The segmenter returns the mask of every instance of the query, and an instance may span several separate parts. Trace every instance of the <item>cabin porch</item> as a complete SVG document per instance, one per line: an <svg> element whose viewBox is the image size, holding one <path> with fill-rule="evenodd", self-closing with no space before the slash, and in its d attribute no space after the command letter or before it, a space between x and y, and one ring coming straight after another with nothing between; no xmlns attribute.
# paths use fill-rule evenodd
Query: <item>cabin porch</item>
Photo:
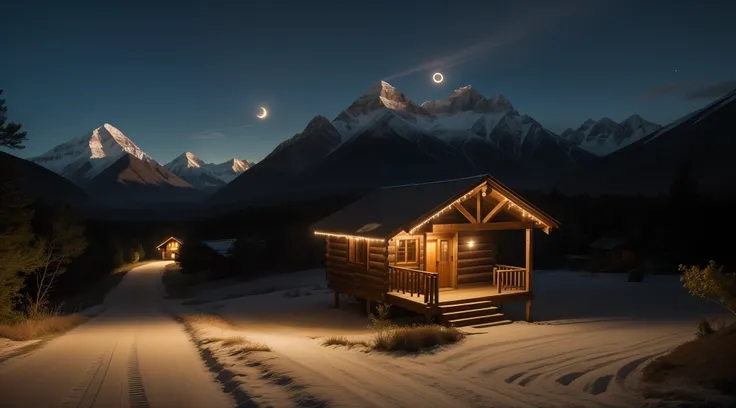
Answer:
<svg viewBox="0 0 736 408"><path fill-rule="evenodd" d="M509 323L502 314L503 304L508 302L527 301L527 320L531 320L531 301L535 298L527 284L527 268L508 265L493 265L493 281L486 282L458 284L457 287L439 287L440 278L438 273L393 266L389 266L389 289L385 296L386 303L429 316L437 317L443 323L456 326L479 325L493 325Z"/></svg>

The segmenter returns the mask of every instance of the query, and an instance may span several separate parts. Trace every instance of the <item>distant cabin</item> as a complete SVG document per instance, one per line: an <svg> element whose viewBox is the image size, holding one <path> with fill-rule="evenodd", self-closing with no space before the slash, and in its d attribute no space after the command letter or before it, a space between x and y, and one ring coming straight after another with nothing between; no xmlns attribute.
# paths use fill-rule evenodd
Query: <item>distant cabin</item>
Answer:
<svg viewBox="0 0 736 408"><path fill-rule="evenodd" d="M547 234L560 225L557 221L491 176L485 175L445 181L380 188L313 225L314 233L326 238L326 273L328 282L335 294L335 305L339 306L339 294L346 294L366 300L369 308L372 301L383 302L438 318L444 323L459 326L507 323L500 309L505 302L526 301L526 319L532 321L531 310L533 298L533 230L538 229ZM524 249L525 265L505 265L497 263L498 233L512 230L525 231L519 243Z"/></svg>
<svg viewBox="0 0 736 408"><path fill-rule="evenodd" d="M590 269L594 272L624 272L636 267L636 259L630 243L628 240L612 237L607 237L603 236L590 244L591 257L590 262Z"/></svg>
<svg viewBox="0 0 736 408"><path fill-rule="evenodd" d="M169 237L156 247L157 250L161 252L162 259L167 260L171 260L179 258L180 249L183 244L183 241L177 238L173 237Z"/></svg>

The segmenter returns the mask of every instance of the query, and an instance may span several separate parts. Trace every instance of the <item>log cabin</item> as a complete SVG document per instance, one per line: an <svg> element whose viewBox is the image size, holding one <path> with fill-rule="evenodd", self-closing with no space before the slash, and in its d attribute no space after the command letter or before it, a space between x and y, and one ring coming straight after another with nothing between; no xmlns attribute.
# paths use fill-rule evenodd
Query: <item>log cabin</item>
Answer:
<svg viewBox="0 0 736 408"><path fill-rule="evenodd" d="M335 297L335 306L339 307L340 293L366 300L368 311L372 302L382 302L433 317L445 324L457 326L488 326L510 322L501 313L504 302L526 301L526 321L532 321L533 283L533 234L535 229L548 234L560 225L557 221L491 176L484 175L453 180L379 188L313 225L313 233L326 239L326 277ZM497 264L497 234L515 230L519 235L518 244L524 248L524 265Z"/></svg>
<svg viewBox="0 0 736 408"><path fill-rule="evenodd" d="M169 237L156 247L157 250L161 252L162 259L166 260L170 260L177 259L179 255L181 246L183 245L183 241L177 238L173 237Z"/></svg>

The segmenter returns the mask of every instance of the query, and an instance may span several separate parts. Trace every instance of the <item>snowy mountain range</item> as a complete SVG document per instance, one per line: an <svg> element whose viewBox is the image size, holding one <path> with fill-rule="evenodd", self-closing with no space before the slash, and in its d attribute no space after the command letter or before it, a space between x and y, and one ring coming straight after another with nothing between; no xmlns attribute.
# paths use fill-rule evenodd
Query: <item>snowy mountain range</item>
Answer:
<svg viewBox="0 0 736 408"><path fill-rule="evenodd" d="M597 156L606 156L635 142L660 129L662 126L646 121L638 115L633 115L618 124L609 118L604 118L598 121L590 119L586 120L576 131L570 128L564 131L560 136L572 145L579 147Z"/></svg>
<svg viewBox="0 0 736 408"><path fill-rule="evenodd" d="M382 81L373 86L331 121L323 116L315 117L302 132L283 142L267 157L243 176L224 187L212 197L213 203L228 202L243 197L242 191L267 191L274 180L290 180L290 192L299 196L318 191L343 191L354 188L369 188L381 185L430 180L471 174L490 173L516 187L534 188L558 179L565 173L594 160L595 156L559 137L528 116L520 114L502 94L487 98L470 86L457 89L447 99L417 104L386 82Z"/></svg>
<svg viewBox="0 0 736 408"><path fill-rule="evenodd" d="M141 203L151 201L170 200L179 201L200 200L203 196L201 192L210 192L224 185L249 168L253 164L246 161L235 159L219 164L204 163L194 155L188 152L175 159L164 167L144 152L118 129L107 123L87 134L70 140L57 146L45 153L29 160L62 176L107 201L113 201L117 204L123 204L130 201Z"/></svg>
<svg viewBox="0 0 736 408"><path fill-rule="evenodd" d="M169 162L164 167L168 169L173 173L185 180L193 186L198 189L206 191L213 191L223 186L235 178L250 167L250 163L246 161L240 160L234 158L228 161L219 164L207 163L203 161L191 152L186 152Z"/></svg>
<svg viewBox="0 0 736 408"><path fill-rule="evenodd" d="M500 94L487 98L470 86L457 89L444 99L416 103L388 83L381 81L371 87L332 120L320 115L312 119L302 131L278 145L268 156L258 163L235 159L219 164L206 163L189 151L163 166L151 158L114 126L106 124L83 136L70 140L31 160L63 176L97 196L122 201L131 196L142 201L148 194L162 199L203 197L202 193L213 193L207 202L211 205L240 205L247 199L265 206L271 200L313 199L319 196L356 193L379 186L428 181L486 173L492 174L513 188L525 190L547 189L562 185L575 174L583 174L585 180L576 182L582 192L591 191L590 186L605 187L604 179L628 185L621 177L623 168L646 167L647 177L662 173L658 180L668 177L674 164L649 169L660 163L664 152L676 152L668 160L680 162L689 150L696 151L718 137L694 139L691 133L715 134L727 126L728 119L721 113L731 111L736 104L733 95L663 128L634 115L619 123L607 118L586 121L577 130L569 129L557 136L531 117L518 112L511 102ZM702 153L704 162L712 162L704 158L723 153L706 149Z"/></svg>
<svg viewBox="0 0 736 408"><path fill-rule="evenodd" d="M736 166L734 166L733 153L736 149L736 140L733 136L733 131L736 127L736 89L701 109L695 111L596 161L586 168L573 174L560 188L562 192L574 194L633 194L656 195L668 194L675 180L687 178L701 194L733 194L736 183Z"/></svg>

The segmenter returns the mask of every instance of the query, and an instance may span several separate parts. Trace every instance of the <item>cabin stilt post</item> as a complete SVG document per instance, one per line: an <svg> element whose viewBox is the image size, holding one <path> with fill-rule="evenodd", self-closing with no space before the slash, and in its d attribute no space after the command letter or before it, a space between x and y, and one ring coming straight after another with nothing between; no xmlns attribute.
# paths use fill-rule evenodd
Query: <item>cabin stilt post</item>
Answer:
<svg viewBox="0 0 736 408"><path fill-rule="evenodd" d="M526 290L530 292L532 291L532 282L533 260L532 253L533 255L533 228L527 228L526 231L526 254L525 259L526 269L525 273L526 285ZM532 319L532 300L526 300L526 321L531 323Z"/></svg>
<svg viewBox="0 0 736 408"><path fill-rule="evenodd" d="M340 295L338 291L336 290L334 290L334 306L335 308L339 308L339 295Z"/></svg>
<svg viewBox="0 0 736 408"><path fill-rule="evenodd" d="M371 300L367 298L366 299L366 312L369 316L371 312Z"/></svg>

